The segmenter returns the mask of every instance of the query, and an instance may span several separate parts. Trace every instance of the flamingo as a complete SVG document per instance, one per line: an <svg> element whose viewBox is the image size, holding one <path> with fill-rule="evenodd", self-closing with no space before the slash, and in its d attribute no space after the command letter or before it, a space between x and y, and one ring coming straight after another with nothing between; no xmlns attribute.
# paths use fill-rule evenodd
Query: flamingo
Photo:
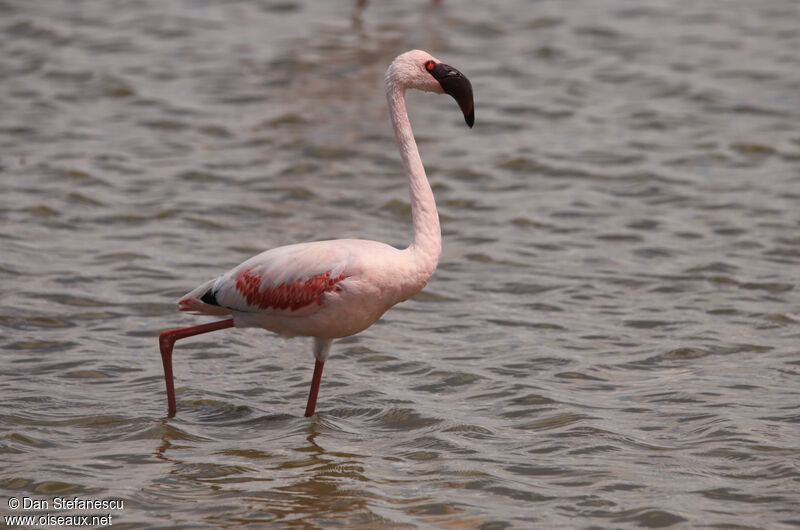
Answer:
<svg viewBox="0 0 800 530"><path fill-rule="evenodd" d="M176 340L233 327L254 327L263 328L285 337L313 336L314 370L305 413L306 418L314 414L324 365L334 339L354 335L368 328L390 308L420 292L435 272L441 252L441 230L435 201L419 154L406 109L405 92L410 89L449 95L456 100L469 127L474 123L473 95L470 81L457 70L421 50L411 50L396 57L389 67L385 77L385 90L395 136L409 185L413 232L410 246L401 250L380 242L357 239L343 239L299 243L267 250L245 261L228 272L197 287L178 301L179 309L196 314L231 317L227 319L161 332L159 342L166 384L169 417L173 417L177 411L171 355Z"/></svg>

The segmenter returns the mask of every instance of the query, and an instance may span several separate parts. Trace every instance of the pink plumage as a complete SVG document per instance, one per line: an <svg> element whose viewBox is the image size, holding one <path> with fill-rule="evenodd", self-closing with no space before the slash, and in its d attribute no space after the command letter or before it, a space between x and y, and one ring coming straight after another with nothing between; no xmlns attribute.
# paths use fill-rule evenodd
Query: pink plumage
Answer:
<svg viewBox="0 0 800 530"><path fill-rule="evenodd" d="M437 93L449 93L458 102L470 127L474 118L471 84L461 73L422 51L414 50L396 57L386 74L386 92L396 139L409 183L413 228L411 244L403 250L375 241L349 239L302 243L271 249L251 258L224 274L199 286L178 301L181 310L203 315L229 315L231 319L162 332L159 342L164 366L170 417L176 412L171 358L174 342L179 339L230 327L260 327L288 337L299 335L314 337L315 368L305 416L313 416L323 367L333 339L353 335L367 328L392 306L418 293L432 276L441 253L441 234L435 202L414 140L405 105L405 90L410 88Z"/></svg>

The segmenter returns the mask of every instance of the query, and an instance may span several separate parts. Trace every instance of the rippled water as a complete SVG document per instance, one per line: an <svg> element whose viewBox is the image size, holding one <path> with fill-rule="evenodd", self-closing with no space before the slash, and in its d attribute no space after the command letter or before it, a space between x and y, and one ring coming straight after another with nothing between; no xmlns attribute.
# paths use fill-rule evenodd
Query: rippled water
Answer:
<svg viewBox="0 0 800 530"><path fill-rule="evenodd" d="M270 525L420 528L691 527L786 528L800 526L800 267L800 5L794 0L703 2L642 1L374 2L26 2L0 1L0 343L3 353L0 380L0 514L41 514L47 510L10 510L7 498L52 499L57 496L124 500L124 510L113 512L114 526L202 528ZM316 418L302 418L313 363L308 340L284 341L260 330L230 330L178 343L175 356L179 414L168 420L157 333L201 320L176 312L175 298L264 248L312 239L363 237L405 246L411 234L408 197L382 91L382 75L393 56L413 47L425 49L469 75L476 91L476 127L469 131L450 99L411 94L410 114L443 217L444 251L440 267L427 289L359 336L337 342L326 368Z"/></svg>

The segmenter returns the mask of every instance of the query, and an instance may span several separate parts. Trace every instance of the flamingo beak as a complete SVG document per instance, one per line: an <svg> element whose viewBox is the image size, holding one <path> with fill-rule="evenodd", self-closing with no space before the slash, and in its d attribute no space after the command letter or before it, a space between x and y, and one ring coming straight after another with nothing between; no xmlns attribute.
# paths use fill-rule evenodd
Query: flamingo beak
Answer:
<svg viewBox="0 0 800 530"><path fill-rule="evenodd" d="M467 125L471 128L474 123L474 110L473 93L471 83L461 72L454 68L443 63L438 63L429 72L439 83L445 93L450 95L455 99L462 111Z"/></svg>

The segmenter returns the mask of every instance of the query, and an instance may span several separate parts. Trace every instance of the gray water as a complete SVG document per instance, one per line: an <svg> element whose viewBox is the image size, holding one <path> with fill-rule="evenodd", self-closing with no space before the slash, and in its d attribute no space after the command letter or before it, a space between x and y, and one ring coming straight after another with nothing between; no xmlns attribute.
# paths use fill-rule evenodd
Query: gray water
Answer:
<svg viewBox="0 0 800 530"><path fill-rule="evenodd" d="M344 527L349 528L793 528L800 524L800 6L795 0L697 2L657 0L453 2L57 1L0 0L0 515L111 515L114 528ZM313 362L309 339L283 340L261 330L227 330L179 342L175 351L178 415L168 419L157 337L162 330L206 321L176 311L176 298L265 248L314 239L361 237L404 246L410 238L409 201L381 87L384 71L395 55L412 48L424 49L470 76L476 93L476 126L469 131L452 99L410 94L410 116L440 209L445 247L439 269L426 289L356 337L337 341L325 370L316 417L302 418ZM124 509L56 510L57 497L120 500ZM48 500L49 507L11 509L11 499Z"/></svg>

